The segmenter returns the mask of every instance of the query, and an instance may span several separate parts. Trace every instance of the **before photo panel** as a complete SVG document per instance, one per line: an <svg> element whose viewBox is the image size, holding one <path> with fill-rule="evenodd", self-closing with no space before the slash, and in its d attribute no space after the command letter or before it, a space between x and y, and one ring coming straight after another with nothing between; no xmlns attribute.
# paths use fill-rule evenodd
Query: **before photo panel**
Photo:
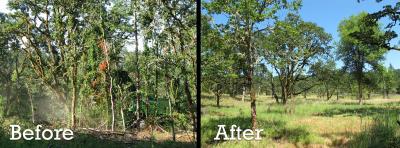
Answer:
<svg viewBox="0 0 400 148"><path fill-rule="evenodd" d="M196 1L192 0L65 0L0 0L0 144L1 148L24 147L105 147L110 148L129 147L197 147L197 108L196 53L197 38L196 33Z"/></svg>

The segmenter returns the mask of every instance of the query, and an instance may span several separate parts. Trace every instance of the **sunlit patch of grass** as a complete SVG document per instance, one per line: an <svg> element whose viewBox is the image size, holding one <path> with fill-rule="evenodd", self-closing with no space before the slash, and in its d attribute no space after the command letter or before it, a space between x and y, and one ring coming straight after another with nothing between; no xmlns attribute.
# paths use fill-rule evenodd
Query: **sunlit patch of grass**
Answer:
<svg viewBox="0 0 400 148"><path fill-rule="evenodd" d="M285 113L285 107L276 103L270 96L257 96L257 112L258 128L264 129L262 141L213 141L217 131L217 124L224 124L228 126L234 124L250 128L250 100L247 95L244 102L241 101L241 95L236 98L232 98L226 95L223 96L220 103L221 107L216 107L216 101L212 95L204 94L202 101L202 145L206 147L220 147L224 146L231 147L333 147L341 147L346 146L354 140L357 135L367 130L373 125L373 118L384 113L389 113L394 114L399 113L400 107L400 98L394 98L390 100L374 98L370 100L365 100L363 105L358 105L358 100L350 99L330 100L314 98L308 99L300 98L296 98L295 113L291 114Z"/></svg>

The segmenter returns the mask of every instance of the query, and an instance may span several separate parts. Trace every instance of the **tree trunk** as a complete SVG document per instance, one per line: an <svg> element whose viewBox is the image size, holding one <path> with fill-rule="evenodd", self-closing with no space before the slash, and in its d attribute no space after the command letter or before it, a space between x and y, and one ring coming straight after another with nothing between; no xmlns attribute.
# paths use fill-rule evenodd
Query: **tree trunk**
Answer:
<svg viewBox="0 0 400 148"><path fill-rule="evenodd" d="M141 98L140 100L141 97L139 91L139 89L137 89L136 96L136 112L135 110L136 117L137 122L140 118L140 102ZM137 83L137 86L141 85L138 83ZM140 87L136 87L138 88Z"/></svg>
<svg viewBox="0 0 400 148"><path fill-rule="evenodd" d="M246 20L245 22L246 26L245 27L246 32L245 38L246 50L247 50L245 53L247 59L246 66L248 68L247 71L247 81L249 89L250 94L251 106L251 117L252 129L254 132L257 127L256 110L256 97L254 88L253 83L254 65L256 62L256 54L252 46L252 40L253 28L254 24L250 20Z"/></svg>
<svg viewBox="0 0 400 148"><path fill-rule="evenodd" d="M382 91L382 95L383 99L386 99L385 90L384 88Z"/></svg>
<svg viewBox="0 0 400 148"><path fill-rule="evenodd" d="M3 116L7 117L9 116L9 112L10 108L9 107L11 103L10 104L11 100L11 87L12 86L8 85L6 87L6 102L4 110L4 114L6 114Z"/></svg>
<svg viewBox="0 0 400 148"><path fill-rule="evenodd" d="M251 88L250 89L251 106L251 110L252 124L252 129L254 132L257 126L256 113L256 100L255 91Z"/></svg>
<svg viewBox="0 0 400 148"><path fill-rule="evenodd" d="M339 100L339 89L337 87L336 94L336 99Z"/></svg>
<svg viewBox="0 0 400 148"><path fill-rule="evenodd" d="M326 94L327 101L331 100L330 99L329 95L329 91L327 91Z"/></svg>
<svg viewBox="0 0 400 148"><path fill-rule="evenodd" d="M282 88L282 104L287 104L288 96L287 88L285 88L285 86L280 87Z"/></svg>
<svg viewBox="0 0 400 148"><path fill-rule="evenodd" d="M71 128L74 129L75 127L75 123L76 117L75 113L76 97L76 90L75 86L73 86L72 94L71 109ZM74 82L72 85L75 85Z"/></svg>
<svg viewBox="0 0 400 148"><path fill-rule="evenodd" d="M27 87L29 97L31 110L31 119L33 124L35 124L35 114L33 100L32 93L29 87Z"/></svg>
<svg viewBox="0 0 400 148"><path fill-rule="evenodd" d="M217 107L219 108L220 107L219 104L219 100L221 96L220 95L218 91L215 95L217 98Z"/></svg>
<svg viewBox="0 0 400 148"><path fill-rule="evenodd" d="M74 65L72 69L73 70L72 73L72 94L71 111L71 126L73 130L75 128L76 118L76 112L75 114L76 109L75 109L77 97L77 67L75 62Z"/></svg>
<svg viewBox="0 0 400 148"><path fill-rule="evenodd" d="M329 91L329 89L327 89L327 100L329 101L333 95L335 93L333 91L335 90Z"/></svg>
<svg viewBox="0 0 400 148"><path fill-rule="evenodd" d="M175 127L174 123L173 112L171 98L169 98L169 110L170 114L169 115L171 119L172 124L171 122L172 130L172 136L174 143L176 140Z"/></svg>
<svg viewBox="0 0 400 148"><path fill-rule="evenodd" d="M282 103L284 104L285 112L286 113L290 112L289 111L289 106L287 102L288 100L287 88L286 90L285 86L283 86L282 89Z"/></svg>
<svg viewBox="0 0 400 148"><path fill-rule="evenodd" d="M123 108L121 106L121 109L120 109L122 121L123 129L124 133L126 130L126 128L125 121Z"/></svg>
<svg viewBox="0 0 400 148"><path fill-rule="evenodd" d="M68 120L68 114L70 111L67 103L65 98L67 97L66 94L58 90L54 89L52 89L53 93L54 93L58 96L57 97L61 102L64 106L65 119L64 117L63 119L63 123L64 121L67 125L69 123L65 120ZM72 124L72 121L71 122ZM72 128L72 125L71 126Z"/></svg>
<svg viewBox="0 0 400 148"><path fill-rule="evenodd" d="M329 89L327 85L328 84L325 84L326 98L328 102L330 99L330 94Z"/></svg>
<svg viewBox="0 0 400 148"><path fill-rule="evenodd" d="M251 65L247 75L248 85L250 93L251 107L251 117L252 129L254 132L257 127L256 110L256 96L254 88L252 78L253 80L253 68Z"/></svg>
<svg viewBox="0 0 400 148"><path fill-rule="evenodd" d="M169 115L171 120L172 132L172 136L174 143L176 140L175 130L174 121L173 115L172 102L172 98L171 98L172 96L170 95L166 97L170 98L169 99L168 101L169 105ZM167 89L168 91L168 86Z"/></svg>
<svg viewBox="0 0 400 148"><path fill-rule="evenodd" d="M114 131L115 123L115 102L114 100L112 91L113 87L113 79L110 75L110 82L109 91L110 95L111 109L112 118L111 131Z"/></svg>
<svg viewBox="0 0 400 148"><path fill-rule="evenodd" d="M389 99L389 90L387 88L385 91L386 99Z"/></svg>
<svg viewBox="0 0 400 148"><path fill-rule="evenodd" d="M358 94L359 104L362 105L362 95L363 97L362 92L362 87L361 80L358 80Z"/></svg>
<svg viewBox="0 0 400 148"><path fill-rule="evenodd" d="M140 102L141 98L140 89L140 78L139 61L139 52L138 45L139 47L138 40L138 28L137 21L138 23L137 12L139 10L135 10L134 16L135 20L134 24L135 34L134 38L135 40L135 50L136 62L135 60L136 68L136 89L137 87L136 96L136 120L139 121L140 117ZM137 8L137 3L135 0L135 4Z"/></svg>
<svg viewBox="0 0 400 148"><path fill-rule="evenodd" d="M368 99L371 99L371 92L368 92L367 97L368 95Z"/></svg>
<svg viewBox="0 0 400 148"><path fill-rule="evenodd" d="M184 86L185 91L187 98L188 103L190 112L192 118L193 124L193 133L195 138L196 128L197 130L196 117L195 112L196 112L193 106L192 96L190 90L189 83L187 79L187 77L185 77Z"/></svg>
<svg viewBox="0 0 400 148"><path fill-rule="evenodd" d="M150 113L149 109L150 111L150 99L149 101L150 97L149 95L144 95L144 96L146 100L146 106L145 117L146 119L149 115Z"/></svg>
<svg viewBox="0 0 400 148"><path fill-rule="evenodd" d="M279 100L278 96L276 95L275 88L275 84L274 84L272 72L271 73L270 77L271 77L270 81L271 85L271 92L272 98L275 98L276 103L279 104L280 103Z"/></svg>
<svg viewBox="0 0 400 148"><path fill-rule="evenodd" d="M243 87L242 91L243 89L242 96L242 102L244 102L245 97L246 93L245 86L243 86Z"/></svg>
<svg viewBox="0 0 400 148"><path fill-rule="evenodd" d="M292 95L289 95L288 100L289 100L287 108L287 113L292 114L296 113L295 112L295 105L296 101L295 103L295 97L292 97Z"/></svg>
<svg viewBox="0 0 400 148"><path fill-rule="evenodd" d="M166 72L165 76L167 97L168 97L169 113L169 117L171 121L172 134L172 138L174 142L176 141L175 126L173 114L172 97L174 96L172 90L170 89L174 88L171 86L173 85L171 80L168 76ZM165 66L166 71L168 71L168 67Z"/></svg>
<svg viewBox="0 0 400 148"><path fill-rule="evenodd" d="M155 103L156 101L155 108L156 108L154 114L156 116L157 116L158 110L158 88L159 82L158 84L159 75L158 68L156 68L155 73L156 73L155 78L155 87L156 85L155 92ZM155 53L158 60L159 56L159 54L160 50L159 52L160 49L158 45L158 42L156 42L156 53ZM159 62L156 62L156 67L159 67Z"/></svg>
<svg viewBox="0 0 400 148"><path fill-rule="evenodd" d="M18 93L19 88L20 90L19 86L20 82L19 81L20 77L18 67L19 69L18 62L18 58L16 58L15 65L16 78L15 89L15 94L14 94L17 101L17 104L20 104L20 93Z"/></svg>

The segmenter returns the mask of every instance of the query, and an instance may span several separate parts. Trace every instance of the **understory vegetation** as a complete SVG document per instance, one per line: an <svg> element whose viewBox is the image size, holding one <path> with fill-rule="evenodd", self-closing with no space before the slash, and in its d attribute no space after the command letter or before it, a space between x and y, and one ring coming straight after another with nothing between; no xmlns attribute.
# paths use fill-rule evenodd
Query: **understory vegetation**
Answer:
<svg viewBox="0 0 400 148"><path fill-rule="evenodd" d="M0 122L1 126L0 131L0 147L26 148L27 147L46 147L65 148L76 147L74 148L83 147L97 147L101 148L120 147L136 147L140 148L157 147L175 147L179 148L188 147L194 147L195 145L190 138L191 135L186 135L184 140L180 139L177 141L172 141L168 135L156 135L159 137L163 137L163 139L155 139L155 137L150 137L148 133L144 137L139 137L135 135L127 133L124 135L107 134L102 131L95 133L89 133L86 131L74 131L74 138L70 141L60 140L62 141L48 140L41 140L37 141L33 140L30 141L26 140L22 140L10 141L10 129L9 124L16 124L21 126L21 127L33 129L36 128L34 124L29 121L24 121L17 118L8 118L6 119L1 119ZM43 128L55 128L46 126Z"/></svg>

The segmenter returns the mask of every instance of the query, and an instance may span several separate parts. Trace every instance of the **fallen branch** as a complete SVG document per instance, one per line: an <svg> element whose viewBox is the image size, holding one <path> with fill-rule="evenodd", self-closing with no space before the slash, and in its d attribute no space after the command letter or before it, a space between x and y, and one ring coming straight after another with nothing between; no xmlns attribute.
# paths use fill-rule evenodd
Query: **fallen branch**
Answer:
<svg viewBox="0 0 400 148"><path fill-rule="evenodd" d="M158 128L159 130L160 131L164 133L169 133L167 131L162 128L160 127L162 126L157 125L156 127L156 131Z"/></svg>
<svg viewBox="0 0 400 148"><path fill-rule="evenodd" d="M134 134L131 132L122 132L118 131L104 130L100 130L92 128L79 128L78 131L86 131L90 133L105 134L111 135L110 134L122 135L129 134Z"/></svg>

